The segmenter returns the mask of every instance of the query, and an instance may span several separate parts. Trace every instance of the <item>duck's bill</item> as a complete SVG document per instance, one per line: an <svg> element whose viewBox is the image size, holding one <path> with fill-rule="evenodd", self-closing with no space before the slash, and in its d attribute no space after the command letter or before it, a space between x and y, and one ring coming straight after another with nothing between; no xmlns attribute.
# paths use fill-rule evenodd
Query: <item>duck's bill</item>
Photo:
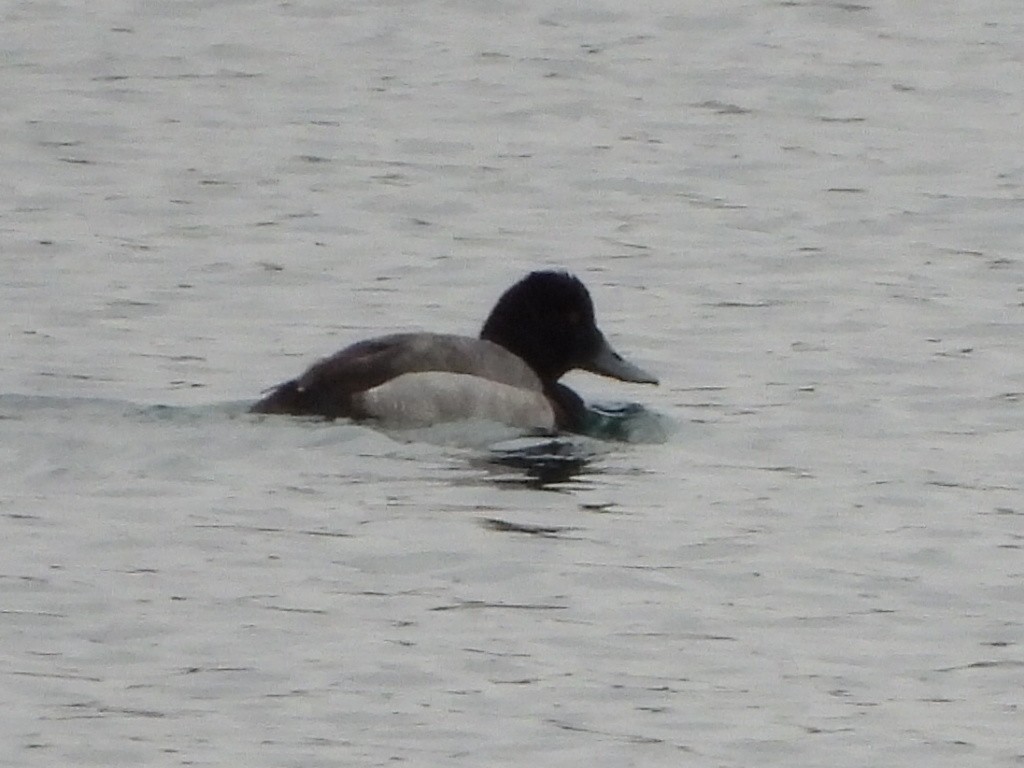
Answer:
<svg viewBox="0 0 1024 768"><path fill-rule="evenodd" d="M657 384L659 379L641 368L627 361L610 346L606 340L602 338L600 347L595 355L588 361L581 366L584 370L628 382Z"/></svg>

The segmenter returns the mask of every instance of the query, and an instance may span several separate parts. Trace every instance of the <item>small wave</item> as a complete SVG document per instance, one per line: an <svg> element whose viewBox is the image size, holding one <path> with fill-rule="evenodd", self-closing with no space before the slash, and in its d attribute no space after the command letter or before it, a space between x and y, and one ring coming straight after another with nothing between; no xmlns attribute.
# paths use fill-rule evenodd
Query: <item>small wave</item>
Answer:
<svg viewBox="0 0 1024 768"><path fill-rule="evenodd" d="M106 398L30 395L15 393L0 393L0 419L14 419L23 420L38 417L52 416L83 418L137 417L168 421L177 421L237 416L246 413L248 402L233 402L187 406L180 406L160 404L141 404L130 401Z"/></svg>

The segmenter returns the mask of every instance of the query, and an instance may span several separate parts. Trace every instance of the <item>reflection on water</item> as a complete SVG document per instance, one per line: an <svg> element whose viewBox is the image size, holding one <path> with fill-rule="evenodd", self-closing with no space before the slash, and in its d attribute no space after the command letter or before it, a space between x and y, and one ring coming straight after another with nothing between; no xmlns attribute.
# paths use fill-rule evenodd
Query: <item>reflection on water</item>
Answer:
<svg viewBox="0 0 1024 768"><path fill-rule="evenodd" d="M498 486L523 487L541 490L559 490L561 486L574 481L578 484L581 478L590 473L589 463L594 454L582 441L565 438L518 438L491 447L486 454L471 461L472 465L486 470L490 480Z"/></svg>
<svg viewBox="0 0 1024 768"><path fill-rule="evenodd" d="M596 473L591 461L600 451L598 441L616 443L665 442L667 438L666 423L662 417L636 403L603 403L588 405L588 417L584 425L585 435L566 437L526 437L507 441L491 446L486 455L474 461L474 465L487 469L494 484L543 490L565 490L568 483L578 488L586 476Z"/></svg>
<svg viewBox="0 0 1024 768"><path fill-rule="evenodd" d="M498 518L483 518L480 523L486 528L503 533L516 533L551 538L559 537L562 533L573 529L566 526L545 526L512 522Z"/></svg>

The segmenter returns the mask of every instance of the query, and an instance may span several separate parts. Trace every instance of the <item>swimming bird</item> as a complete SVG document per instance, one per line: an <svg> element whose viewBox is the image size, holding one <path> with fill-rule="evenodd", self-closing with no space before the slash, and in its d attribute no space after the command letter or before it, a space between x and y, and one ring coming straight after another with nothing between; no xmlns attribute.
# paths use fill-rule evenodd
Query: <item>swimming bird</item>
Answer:
<svg viewBox="0 0 1024 768"><path fill-rule="evenodd" d="M313 364L302 375L277 386L249 409L252 413L301 415L374 421L389 427L415 427L468 419L486 419L522 429L580 431L587 410L581 397L558 380L571 369L582 369L627 382L658 384L655 377L623 358L612 348L596 325L592 298L581 280L563 271L537 271L531 273L504 292L486 320L478 338L424 332L400 333L363 340Z"/></svg>

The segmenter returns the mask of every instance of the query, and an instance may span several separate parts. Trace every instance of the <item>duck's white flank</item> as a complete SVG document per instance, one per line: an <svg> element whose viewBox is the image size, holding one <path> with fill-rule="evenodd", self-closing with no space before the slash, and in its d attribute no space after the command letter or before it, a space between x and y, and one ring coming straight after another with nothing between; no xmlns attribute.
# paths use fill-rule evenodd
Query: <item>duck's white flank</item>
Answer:
<svg viewBox="0 0 1024 768"><path fill-rule="evenodd" d="M361 394L359 400L367 415L391 427L402 428L428 426L434 424L466 420L489 420L524 429L555 429L555 416L550 404L542 392L509 385L476 376L443 372L422 372L402 375Z"/></svg>

